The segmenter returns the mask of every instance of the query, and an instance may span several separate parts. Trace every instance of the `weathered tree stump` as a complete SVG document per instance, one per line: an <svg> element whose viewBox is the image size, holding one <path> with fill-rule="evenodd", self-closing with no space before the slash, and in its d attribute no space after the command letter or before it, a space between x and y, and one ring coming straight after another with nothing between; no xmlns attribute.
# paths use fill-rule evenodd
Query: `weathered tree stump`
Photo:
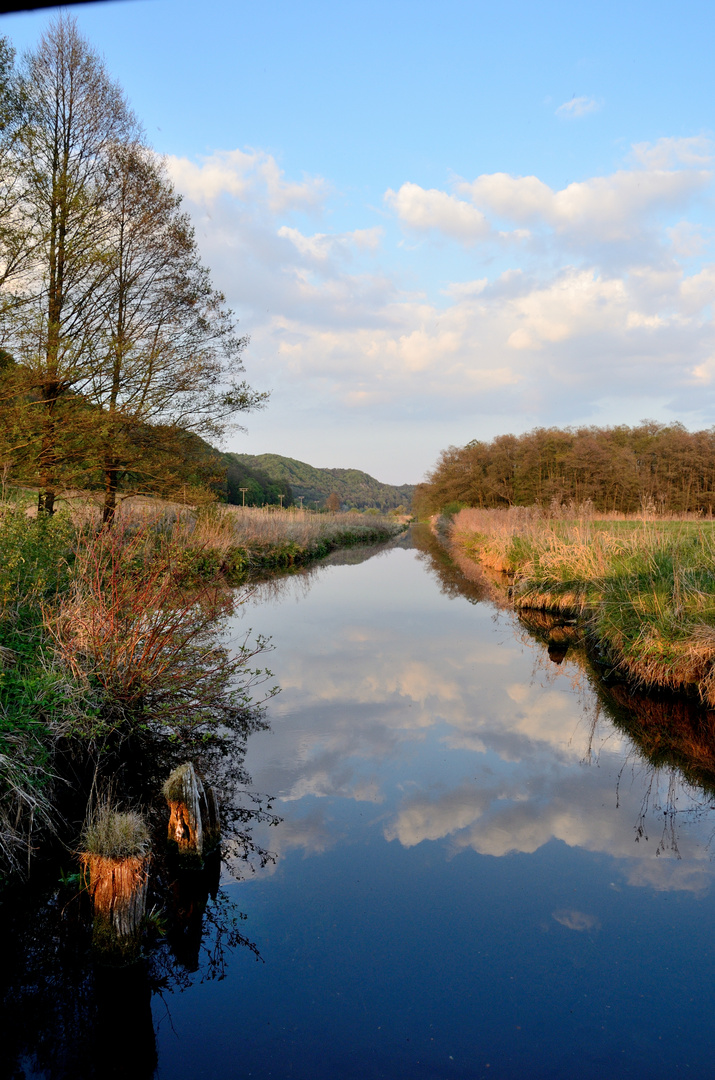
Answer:
<svg viewBox="0 0 715 1080"><path fill-rule="evenodd" d="M201 815L203 830L203 851L205 855L216 849L220 842L220 826L217 797L212 786L199 780L200 787L199 791Z"/></svg>
<svg viewBox="0 0 715 1080"><path fill-rule="evenodd" d="M184 860L201 862L205 854L217 846L220 838L220 830L216 797L210 785L205 785L197 775L192 762L187 762L173 771L164 785L163 791L168 803L170 814L168 829L168 842Z"/></svg>
<svg viewBox="0 0 715 1080"><path fill-rule="evenodd" d="M86 853L81 857L93 907L93 943L100 951L119 954L129 957L138 947L143 927L148 887L150 858L148 854L122 858Z"/></svg>
<svg viewBox="0 0 715 1080"><path fill-rule="evenodd" d="M109 960L131 961L138 950L143 927L148 887L150 856L149 852L150 840L148 829L141 814L136 810L121 811L105 797L90 813L83 832L84 848L81 857L85 882L93 905L93 945Z"/></svg>

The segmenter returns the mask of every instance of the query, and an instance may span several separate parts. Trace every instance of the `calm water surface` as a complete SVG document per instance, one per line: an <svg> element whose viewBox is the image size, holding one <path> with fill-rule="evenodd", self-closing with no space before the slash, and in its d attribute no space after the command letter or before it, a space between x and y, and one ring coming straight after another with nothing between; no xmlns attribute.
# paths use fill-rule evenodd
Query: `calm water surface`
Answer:
<svg viewBox="0 0 715 1080"><path fill-rule="evenodd" d="M259 949L260 960L246 947L230 951L223 979L194 978L185 990L154 997L159 1078L172 1080L225 1076L309 1080L400 1078L649 1078L711 1075L715 1037L715 912L711 842L715 825L705 795L647 767L631 743L598 709L578 662L551 663L546 650L452 571L443 573L427 555L405 544L351 565L332 565L258 588L235 627L273 636L274 651L269 661L283 692L269 706L271 729L252 738L247 763L256 790L273 794L281 825L255 833L276 859L252 872L238 861L222 889L243 914L242 931Z"/></svg>

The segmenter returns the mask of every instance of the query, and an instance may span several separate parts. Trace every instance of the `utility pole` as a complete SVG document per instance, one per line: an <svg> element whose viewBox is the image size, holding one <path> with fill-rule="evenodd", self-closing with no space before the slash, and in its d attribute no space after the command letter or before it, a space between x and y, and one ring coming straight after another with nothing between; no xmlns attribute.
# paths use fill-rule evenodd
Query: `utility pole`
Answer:
<svg viewBox="0 0 715 1080"><path fill-rule="evenodd" d="M243 502L242 504L244 508L245 506L245 495L248 489L248 488L243 487L245 488L239 488L239 489L243 494Z"/></svg>
<svg viewBox="0 0 715 1080"><path fill-rule="evenodd" d="M279 494L280 502L280 506L282 510L283 507L283 500L284 496L281 492L281 494Z"/></svg>
<svg viewBox="0 0 715 1080"><path fill-rule="evenodd" d="M302 511L303 507L303 502L304 496L300 495L296 497L300 500L300 508Z"/></svg>

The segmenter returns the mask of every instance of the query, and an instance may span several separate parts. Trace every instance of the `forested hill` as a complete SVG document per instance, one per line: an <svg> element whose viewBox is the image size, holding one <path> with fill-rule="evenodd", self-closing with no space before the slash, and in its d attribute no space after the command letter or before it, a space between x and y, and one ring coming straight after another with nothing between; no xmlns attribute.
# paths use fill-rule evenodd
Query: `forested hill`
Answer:
<svg viewBox="0 0 715 1080"><path fill-rule="evenodd" d="M372 508L387 511L402 506L409 509L415 485L396 486L382 483L366 473L355 469L339 469L317 468L303 462L276 454L249 455L241 454L225 455L232 458L237 462L267 475L274 481L288 485L296 502L302 497L304 506L318 509L324 507L331 494L336 494L343 509L355 508L360 510Z"/></svg>

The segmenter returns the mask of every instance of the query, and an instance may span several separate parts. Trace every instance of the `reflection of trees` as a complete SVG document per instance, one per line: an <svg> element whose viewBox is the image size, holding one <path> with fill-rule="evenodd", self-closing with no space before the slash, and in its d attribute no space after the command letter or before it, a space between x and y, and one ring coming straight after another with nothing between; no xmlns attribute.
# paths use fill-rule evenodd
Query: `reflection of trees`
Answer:
<svg viewBox="0 0 715 1080"><path fill-rule="evenodd" d="M443 543L438 539L428 525L416 525L410 529L412 543L417 552L417 557L436 578L444 595L451 597L462 596L473 604L483 602L491 598L491 589L484 571L472 560L464 559L464 565L460 565L456 552L450 553Z"/></svg>
<svg viewBox="0 0 715 1080"><path fill-rule="evenodd" d="M691 818L708 812L715 807L715 711L704 708L694 700L672 694L648 692L625 683L610 669L603 669L591 659L583 631L576 623L538 611L519 611L518 623L527 638L546 647L548 659L543 662L550 667L553 662L560 664L567 655L571 663L572 683L591 692L586 707L590 725L588 758L593 756L598 727L604 718L609 724L607 736L614 727L628 738L631 748L620 771L617 792L626 769L640 763L642 791L640 810L634 828L636 843L649 838L647 820L651 815L661 822L656 854L667 851L679 856L677 822L685 815Z"/></svg>
<svg viewBox="0 0 715 1080"><path fill-rule="evenodd" d="M246 586L249 591L248 602L257 606L270 601L278 601L293 593L304 599L319 576L329 567L351 565L358 565L371 559L385 555L396 547L412 547L409 530L397 538L380 544L358 545L337 549L315 562L286 568L278 574L270 571L258 572L251 575Z"/></svg>
<svg viewBox="0 0 715 1080"><path fill-rule="evenodd" d="M583 628L574 620L542 611L512 610L503 576L496 575L441 543L426 526L413 530L414 542L430 571L437 577L445 595L463 596L472 603L488 601L509 612L521 641L542 646L535 663L548 678L562 678L566 673L581 699L590 727L587 759L594 760L597 732L602 720L607 721L604 743L615 728L628 738L631 748L626 754L618 782L628 768L641 767L642 800L634 830L636 842L649 837L646 822L650 814L660 820L660 834L655 853L666 851L678 855L677 821L685 815L691 817L710 812L715 806L715 713L695 700L663 692L651 693L625 683L610 669L602 668L591 655Z"/></svg>

